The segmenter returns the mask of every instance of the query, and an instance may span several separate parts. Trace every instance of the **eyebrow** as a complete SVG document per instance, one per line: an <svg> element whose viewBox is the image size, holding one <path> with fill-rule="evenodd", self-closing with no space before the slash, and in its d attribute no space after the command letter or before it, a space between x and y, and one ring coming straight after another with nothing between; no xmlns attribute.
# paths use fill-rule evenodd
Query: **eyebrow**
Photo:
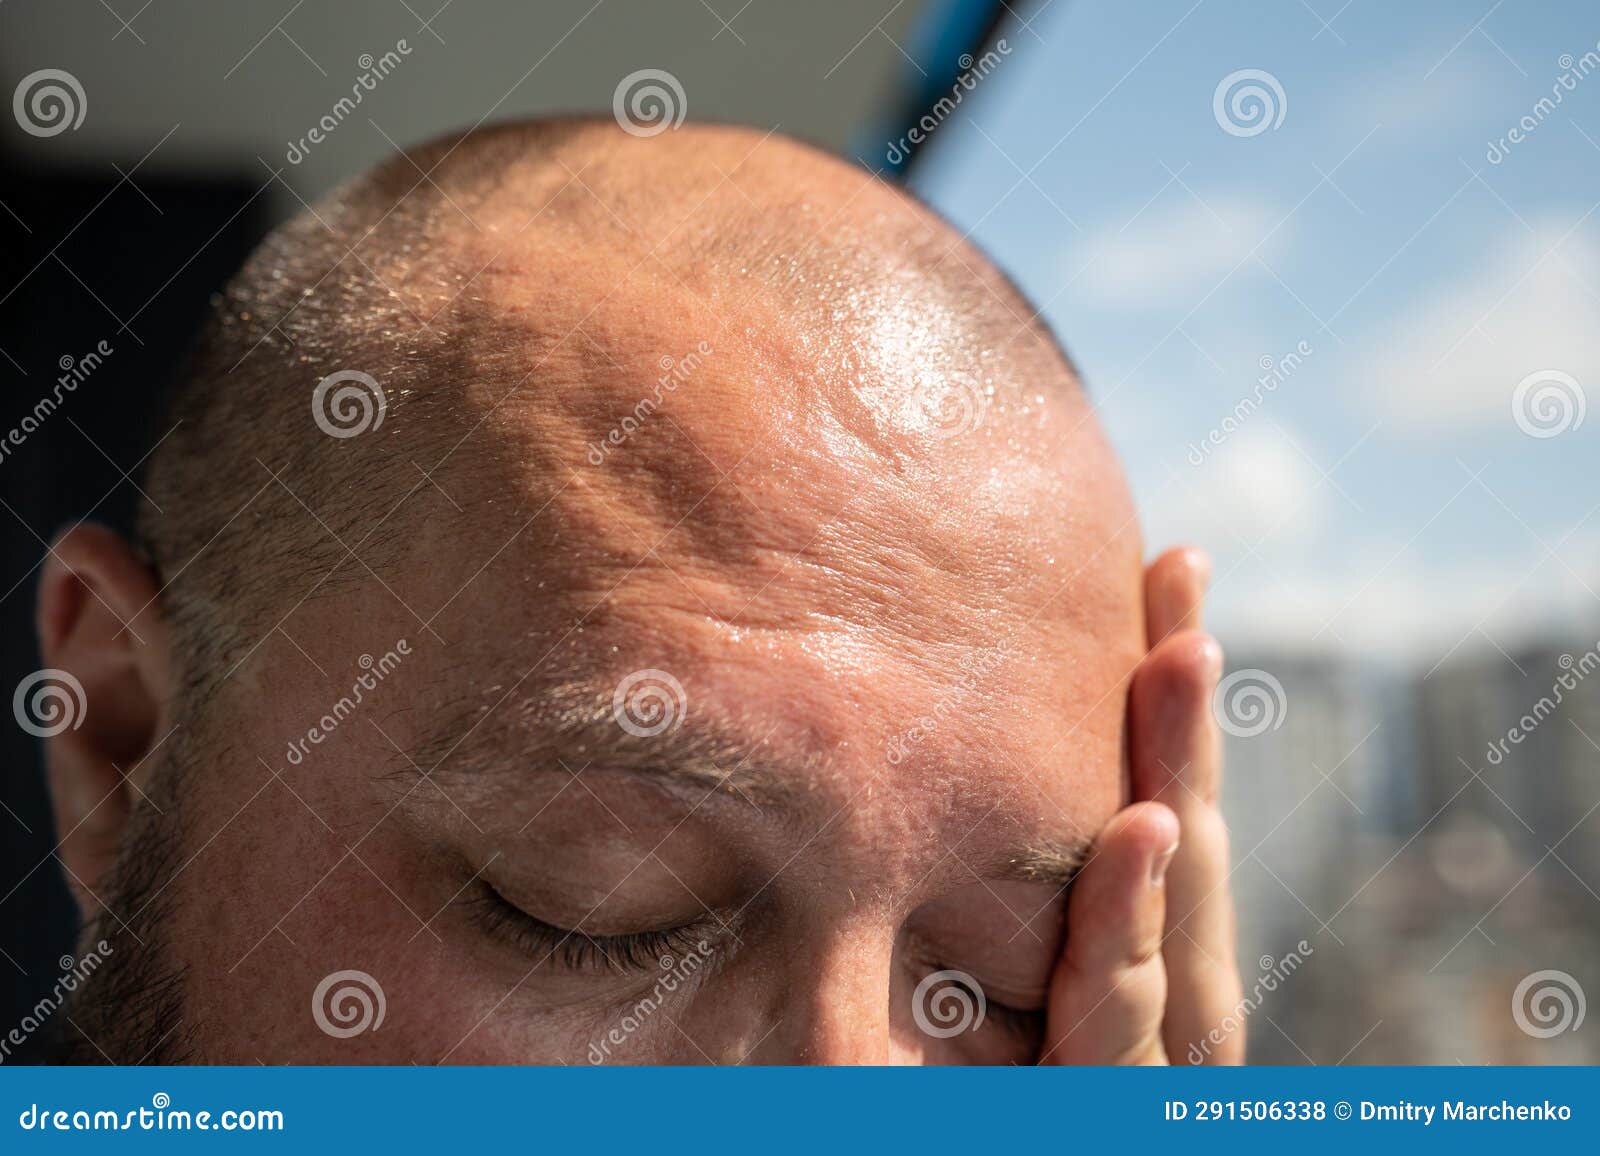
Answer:
<svg viewBox="0 0 1600 1156"><path fill-rule="evenodd" d="M611 689L601 693L588 683L558 687L541 695L542 709L512 723L514 755L484 751L485 742L474 745L461 738L472 725L450 726L434 734L409 759L414 769L456 781L523 774L531 766L578 775L590 766L633 773L668 787L740 796L755 806L785 805L811 793L816 774L831 762L827 754L817 751L785 750L769 744L775 725L753 745L746 730L701 708L658 735L635 735L621 728L614 714ZM505 736L506 727L488 733Z"/></svg>
<svg viewBox="0 0 1600 1156"><path fill-rule="evenodd" d="M586 682L562 685L541 694L541 708L514 722L514 755L470 749L462 733L476 728L465 719L432 735L409 760L412 770L462 783L487 778L503 779L527 772L529 766L581 775L589 766L628 773L665 787L741 799L759 809L773 808L781 819L789 817L802 799L815 794L816 777L831 766L830 752L769 747L775 724L752 746L747 728L703 704L657 736L638 736L623 730L615 716L611 690ZM1091 855L1092 837L1076 833L1067 840L1031 839L1023 850L973 861L979 877L1050 885L1058 891L1068 889Z"/></svg>
<svg viewBox="0 0 1600 1156"><path fill-rule="evenodd" d="M1041 882L1063 891L1071 885L1090 857L1092 840L1085 836L1080 836L1068 842L1052 843L1037 843L1021 854L1010 859L999 873L1001 877L1024 882Z"/></svg>

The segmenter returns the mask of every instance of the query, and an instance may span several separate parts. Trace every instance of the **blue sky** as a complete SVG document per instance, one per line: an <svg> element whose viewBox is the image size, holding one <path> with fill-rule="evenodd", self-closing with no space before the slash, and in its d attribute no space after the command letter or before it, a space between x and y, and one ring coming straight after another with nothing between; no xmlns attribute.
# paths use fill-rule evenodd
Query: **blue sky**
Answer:
<svg viewBox="0 0 1600 1156"><path fill-rule="evenodd" d="M1234 641L1402 658L1426 667L1542 635L1592 646L1600 620L1600 487L1591 483L1600 443L1600 410L1573 425L1573 403L1600 405L1600 73L1577 78L1585 52L1600 52L1600 13L1585 3L1282 3L1053 1L1025 28L1005 32L1011 53L936 133L913 184L1017 276L1075 355L1129 469L1151 545L1197 539L1218 557L1214 625ZM1282 123L1251 136L1224 132L1212 105L1222 78L1245 68L1268 72L1282 89ZM1278 360L1304 342L1312 351L1197 467L1190 451L1255 389L1263 358ZM1519 382L1552 369L1569 408L1548 411L1564 433L1530 437L1512 412ZM1486 152L1526 115L1538 125L1492 164ZM1566 73L1572 85L1553 110L1534 110Z"/></svg>

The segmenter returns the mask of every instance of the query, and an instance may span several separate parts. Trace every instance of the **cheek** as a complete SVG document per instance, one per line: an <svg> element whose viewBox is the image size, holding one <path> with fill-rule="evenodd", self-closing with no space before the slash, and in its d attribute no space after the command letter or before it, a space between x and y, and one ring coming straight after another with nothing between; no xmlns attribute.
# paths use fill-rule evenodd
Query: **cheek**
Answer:
<svg viewBox="0 0 1600 1156"><path fill-rule="evenodd" d="M436 890L421 862L386 847L380 833L362 843L356 854L322 857L297 853L289 863L237 863L227 887L193 886L199 879L186 880L174 941L190 974L185 1003L201 1052L212 1062L335 1064L434 1062L531 1063L564 1060L559 1042L573 1034L560 1024L525 1020L513 994L522 972L481 967L453 912L425 902Z"/></svg>
<svg viewBox="0 0 1600 1156"><path fill-rule="evenodd" d="M664 1015L682 1013L664 1004L653 1025L635 1023L628 1014L648 988L605 987L603 996L577 999L521 956L484 936L451 901L462 883L455 872L422 853L398 826L382 825L353 850L318 826L320 840L294 829L295 813L315 823L285 791L288 806L263 794L175 883L172 942L189 977L185 999L198 1050L211 1063L400 1064L585 1064L606 1061L607 1040L621 1033L613 1048L630 1063L696 1061L681 1054ZM282 858L268 859L266 849L279 848Z"/></svg>

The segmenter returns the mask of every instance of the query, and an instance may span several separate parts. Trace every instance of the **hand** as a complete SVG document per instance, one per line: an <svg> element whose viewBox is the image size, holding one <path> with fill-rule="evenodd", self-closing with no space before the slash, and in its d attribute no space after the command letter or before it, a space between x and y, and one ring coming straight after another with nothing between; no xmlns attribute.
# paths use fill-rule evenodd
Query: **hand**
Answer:
<svg viewBox="0 0 1600 1156"><path fill-rule="evenodd" d="M1210 701L1223 666L1220 646L1200 629L1202 599L1211 564L1197 549L1178 549L1163 554L1146 573L1146 616L1150 650L1133 677L1129 700L1130 761L1134 802L1112 818L1097 838L1091 857L1073 884L1068 906L1068 934L1051 983L1042 1064L1240 1064L1245 1054L1242 1028L1226 1034L1222 1021L1233 1014L1242 996L1234 946L1235 920L1230 888L1227 830L1217 805L1221 768L1221 744Z"/></svg>

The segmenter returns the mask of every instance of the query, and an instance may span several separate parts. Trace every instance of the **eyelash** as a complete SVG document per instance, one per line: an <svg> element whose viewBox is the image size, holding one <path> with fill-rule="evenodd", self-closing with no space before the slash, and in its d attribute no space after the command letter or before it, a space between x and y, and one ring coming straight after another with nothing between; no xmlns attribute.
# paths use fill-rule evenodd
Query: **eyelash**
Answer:
<svg viewBox="0 0 1600 1156"><path fill-rule="evenodd" d="M549 962L567 970L594 973L626 974L657 969L667 970L675 964L661 962L664 957L676 960L698 949L705 936L699 922L674 928L596 937L583 931L557 927L529 914L506 899L493 886L485 883L479 893L466 901L485 930L539 960L539 966Z"/></svg>
<svg viewBox="0 0 1600 1156"><path fill-rule="evenodd" d="M1012 1036L1029 1042L1035 1052L1043 1038L1045 1023L1045 1014L1043 1010L1020 1009L990 1001L987 1006L989 1016L998 1026Z"/></svg>
<svg viewBox="0 0 1600 1156"><path fill-rule="evenodd" d="M704 937L700 924L693 923L669 929L595 937L581 931L562 928L532 916L503 897L493 886L485 882L478 894L464 901L487 932L538 958L539 966L551 961L566 970L593 973L628 974L662 967L661 960L665 955L677 959L697 950ZM1042 1010L1017 1009L991 1000L988 1005L989 1018L1009 1034L1036 1041L1042 1037L1044 1017Z"/></svg>

